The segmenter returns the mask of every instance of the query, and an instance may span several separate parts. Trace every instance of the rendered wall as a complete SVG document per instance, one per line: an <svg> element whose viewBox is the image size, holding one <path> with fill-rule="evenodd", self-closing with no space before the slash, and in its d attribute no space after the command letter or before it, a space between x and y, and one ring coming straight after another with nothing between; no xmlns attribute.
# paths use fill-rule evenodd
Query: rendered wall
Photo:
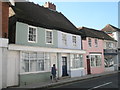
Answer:
<svg viewBox="0 0 120 90"><path fill-rule="evenodd" d="M53 44L46 44L45 37L45 29L43 28L37 27L37 42L35 43L28 42L28 26L30 25L19 22L17 22L16 27L16 44L21 45L34 46L47 47L51 48L49 47L53 48L57 47L57 31L55 30L53 30Z"/></svg>
<svg viewBox="0 0 120 90"><path fill-rule="evenodd" d="M81 36L77 35L76 36L76 46L73 46L72 38L73 34L65 33L67 38L67 45L65 46L62 41L62 33L64 32L58 31L57 30L58 34L58 48L62 48L71 49L77 49L81 50Z"/></svg>
<svg viewBox="0 0 120 90"><path fill-rule="evenodd" d="M7 86L15 86L19 84L19 77L20 63L20 55L19 51L13 51L9 50L8 53L8 60L7 65L8 63L7 70L8 74L7 75Z"/></svg>
<svg viewBox="0 0 120 90"><path fill-rule="evenodd" d="M6 88L7 86L7 51L8 43L8 39L0 38L0 90L2 88Z"/></svg>
<svg viewBox="0 0 120 90"><path fill-rule="evenodd" d="M91 53L95 54L93 53L97 54L95 53L101 53L102 58L101 56L102 59L101 61L102 63L102 65L100 66L95 67L91 67L91 73L94 74L100 73L104 72L104 58L103 51L104 45L102 44L104 44L103 40L98 39L98 47L95 47L94 38L91 38L92 42L92 47L89 47L88 44L88 37L86 40L82 40L83 45L83 49L86 50L86 54L84 54L84 67L86 70L86 74L87 72L87 60L86 62L87 58L85 57Z"/></svg>
<svg viewBox="0 0 120 90"><path fill-rule="evenodd" d="M34 83L46 82L50 81L50 72L41 72L43 73L38 73L24 74L22 75L21 73L20 77L20 86L22 86Z"/></svg>

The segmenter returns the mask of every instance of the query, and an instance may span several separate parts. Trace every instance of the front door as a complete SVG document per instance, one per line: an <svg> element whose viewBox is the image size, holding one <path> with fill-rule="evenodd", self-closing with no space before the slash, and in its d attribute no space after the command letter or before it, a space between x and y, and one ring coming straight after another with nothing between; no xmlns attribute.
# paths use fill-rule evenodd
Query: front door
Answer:
<svg viewBox="0 0 120 90"><path fill-rule="evenodd" d="M90 65L90 59L87 59L87 74L91 74Z"/></svg>
<svg viewBox="0 0 120 90"><path fill-rule="evenodd" d="M67 71L67 57L62 57L62 76L68 76Z"/></svg>

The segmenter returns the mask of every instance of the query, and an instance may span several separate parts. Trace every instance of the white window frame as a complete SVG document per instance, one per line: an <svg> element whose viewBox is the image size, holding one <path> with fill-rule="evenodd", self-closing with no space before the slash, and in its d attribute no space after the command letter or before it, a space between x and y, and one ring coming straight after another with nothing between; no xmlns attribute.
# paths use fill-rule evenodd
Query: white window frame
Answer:
<svg viewBox="0 0 120 90"><path fill-rule="evenodd" d="M102 65L102 54L90 54L90 66L92 67L101 67ZM100 65L98 66L96 64L96 60L92 63L94 63L94 66L91 65L91 58L92 56L96 57L94 56L100 56L101 58Z"/></svg>
<svg viewBox="0 0 120 90"><path fill-rule="evenodd" d="M53 30L46 29L45 32L45 40L46 44L53 44ZM48 43L47 40L47 31L50 32L52 32L52 43Z"/></svg>
<svg viewBox="0 0 120 90"><path fill-rule="evenodd" d="M88 38L88 45L91 49L92 45L92 39L90 38ZM90 39L91 42L89 42Z"/></svg>
<svg viewBox="0 0 120 90"><path fill-rule="evenodd" d="M98 39L94 39L95 45L95 47L98 47Z"/></svg>
<svg viewBox="0 0 120 90"><path fill-rule="evenodd" d="M83 61L84 59L82 54L70 54L70 68L73 69L77 69L85 67L82 65L84 65ZM76 62L79 62L79 65L76 65ZM77 58L74 56L79 56ZM81 55L82 57L83 58L80 57Z"/></svg>
<svg viewBox="0 0 120 90"><path fill-rule="evenodd" d="M21 51L20 54L20 59L21 57L20 64L20 74L25 74L36 73L49 72L51 68L50 69L51 64L50 66L51 57L51 53L47 52L37 52L25 51ZM28 57L29 61L28 59L29 63L29 65L28 70L29 68L28 72L23 72L22 69L24 61L23 59L25 58L22 57L22 53L29 53L29 55L32 53L36 53L37 57L36 58L37 63L36 68L37 70L35 71L31 71L30 68L30 60L31 62L30 56ZM39 53L43 53L44 55L42 59L44 60L44 70L38 70L38 60L39 62L40 58L38 58ZM45 66L47 65L45 61L47 60L45 56L46 55L49 54L50 55L47 63L49 64L49 65L46 70Z"/></svg>
<svg viewBox="0 0 120 90"><path fill-rule="evenodd" d="M67 46L67 34L66 33L62 33L62 44L65 46ZM65 35L65 38L63 38L63 35Z"/></svg>
<svg viewBox="0 0 120 90"><path fill-rule="evenodd" d="M28 35L27 36L28 42L33 43L37 43L37 27L33 26L30 26L29 24L28 29ZM29 28L34 28L36 31L36 39L35 37L36 41L29 41Z"/></svg>
<svg viewBox="0 0 120 90"><path fill-rule="evenodd" d="M73 35L72 38L72 43L75 48L77 45L77 41L77 36ZM75 43L73 39L73 38L74 36L76 39L75 41L76 41Z"/></svg>

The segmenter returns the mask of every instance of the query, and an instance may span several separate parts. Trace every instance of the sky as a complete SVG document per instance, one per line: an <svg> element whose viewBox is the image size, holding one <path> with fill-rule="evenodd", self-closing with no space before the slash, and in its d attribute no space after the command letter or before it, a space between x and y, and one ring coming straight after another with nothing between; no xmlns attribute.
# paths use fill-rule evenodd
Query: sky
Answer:
<svg viewBox="0 0 120 90"><path fill-rule="evenodd" d="M117 1L113 1L109 2L110 1L102 2L87 2L87 1L85 2L70 1L66 2L53 2L56 6L57 7L57 11L60 12L70 20L76 27L80 27L82 26L90 28L94 28L95 29L100 30L106 26L108 24L110 24L116 27L118 27L118 3ZM37 0L36 2L35 1L33 2L37 3L41 5L41 6L44 5L45 2L41 2Z"/></svg>

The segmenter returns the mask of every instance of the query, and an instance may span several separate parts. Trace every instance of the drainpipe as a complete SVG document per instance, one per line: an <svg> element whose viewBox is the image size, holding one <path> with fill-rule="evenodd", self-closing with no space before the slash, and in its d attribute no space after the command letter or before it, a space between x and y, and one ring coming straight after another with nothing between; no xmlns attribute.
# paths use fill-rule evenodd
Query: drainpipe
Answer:
<svg viewBox="0 0 120 90"><path fill-rule="evenodd" d="M59 80L59 53L57 53L57 66L58 76L57 74Z"/></svg>

